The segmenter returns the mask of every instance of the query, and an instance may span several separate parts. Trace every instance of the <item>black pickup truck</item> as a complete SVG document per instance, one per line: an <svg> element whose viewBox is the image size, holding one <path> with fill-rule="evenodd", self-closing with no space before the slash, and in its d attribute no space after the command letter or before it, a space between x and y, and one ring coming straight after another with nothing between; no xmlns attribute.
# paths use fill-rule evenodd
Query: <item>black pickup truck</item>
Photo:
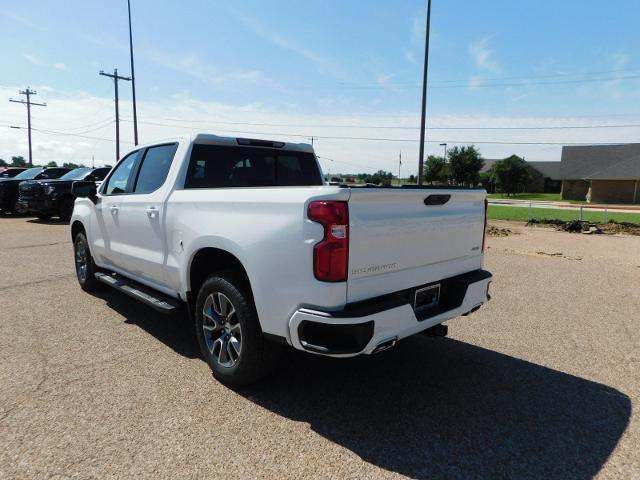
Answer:
<svg viewBox="0 0 640 480"><path fill-rule="evenodd" d="M20 213L18 202L19 183L29 180L40 180L55 179L59 178L70 171L72 169L57 167L50 168L34 167L26 170L11 178L0 178L0 210L4 212Z"/></svg>
<svg viewBox="0 0 640 480"><path fill-rule="evenodd" d="M28 169L25 167L8 167L0 171L0 179L5 178L12 178Z"/></svg>
<svg viewBox="0 0 640 480"><path fill-rule="evenodd" d="M74 181L90 181L99 182L103 180L110 171L110 167L96 168L88 168L82 167L70 171L60 178L51 180L37 180L22 182L19 187L19 193L18 208L22 211L36 214L39 218L46 219L56 215L66 221L70 219L73 212L75 197L72 193L72 185Z"/></svg>

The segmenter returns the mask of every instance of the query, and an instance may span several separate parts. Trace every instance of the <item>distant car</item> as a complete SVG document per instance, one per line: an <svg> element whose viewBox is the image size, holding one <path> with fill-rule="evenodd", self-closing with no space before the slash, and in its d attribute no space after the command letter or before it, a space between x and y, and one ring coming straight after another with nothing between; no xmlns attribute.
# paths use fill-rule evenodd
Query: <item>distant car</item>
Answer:
<svg viewBox="0 0 640 480"><path fill-rule="evenodd" d="M0 179L3 178L12 178L19 174L28 169L25 167L8 167L3 170L0 171Z"/></svg>
<svg viewBox="0 0 640 480"><path fill-rule="evenodd" d="M53 179L59 178L71 170L68 168L61 168L57 167L51 168L34 167L25 170L12 178L0 178L0 210L4 212L19 213L18 196L18 187L21 182L28 180Z"/></svg>
<svg viewBox="0 0 640 480"><path fill-rule="evenodd" d="M71 192L71 188L74 181L87 181L102 182L110 170L110 167L98 168L75 168L56 180L32 180L22 182L19 187L19 193L18 208L22 211L36 214L39 218L46 219L56 216L65 221L69 220L73 212L75 197Z"/></svg>

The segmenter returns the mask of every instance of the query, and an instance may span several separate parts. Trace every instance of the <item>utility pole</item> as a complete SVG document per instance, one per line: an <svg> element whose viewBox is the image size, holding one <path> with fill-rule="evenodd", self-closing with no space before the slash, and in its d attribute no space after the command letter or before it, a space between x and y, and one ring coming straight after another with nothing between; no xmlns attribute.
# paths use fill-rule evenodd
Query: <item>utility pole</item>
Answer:
<svg viewBox="0 0 640 480"><path fill-rule="evenodd" d="M399 153L399 163L398 176L398 180L400 180L401 173L402 159L401 154L401 150Z"/></svg>
<svg viewBox="0 0 640 480"><path fill-rule="evenodd" d="M29 167L33 167L32 150L31 119L31 115L30 111L31 105L40 106L47 106L47 103L37 103L30 100L31 95L35 95L38 93L28 87L24 90L18 92L21 95L25 95L27 100L15 100L11 98L8 100L11 102L24 104L27 106L28 132L28 138L29 160Z"/></svg>
<svg viewBox="0 0 640 480"><path fill-rule="evenodd" d="M99 73L99 75L105 76L113 79L115 88L115 98L116 136L116 162L120 159L119 146L119 105L118 82L120 80L131 81L131 77L118 76L117 68L114 68L114 74L108 74L101 70Z"/></svg>
<svg viewBox="0 0 640 480"><path fill-rule="evenodd" d="M428 0L427 11L426 28L425 51L422 92L422 105L419 156L418 181L418 185L422 185L423 179L423 167L424 157L425 137L426 115L427 93L428 64L430 29L431 5L431 0Z"/></svg>
<svg viewBox="0 0 640 480"><path fill-rule="evenodd" d="M447 143L441 143L440 146L444 146L444 157L443 157L445 165L447 162Z"/></svg>
<svg viewBox="0 0 640 480"><path fill-rule="evenodd" d="M135 84L134 63L133 47L132 36L131 15L131 11L130 0L127 0L128 8L129 35L130 45L130 55L131 77L133 109L134 142L137 147L138 143L138 130L137 119L136 96Z"/></svg>

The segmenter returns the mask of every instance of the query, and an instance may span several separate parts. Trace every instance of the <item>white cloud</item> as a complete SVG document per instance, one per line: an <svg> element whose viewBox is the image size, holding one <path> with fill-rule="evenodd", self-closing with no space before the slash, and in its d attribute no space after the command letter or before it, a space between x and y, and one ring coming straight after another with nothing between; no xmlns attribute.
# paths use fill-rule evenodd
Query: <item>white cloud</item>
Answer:
<svg viewBox="0 0 640 480"><path fill-rule="evenodd" d="M494 52L489 46L490 37L486 37L473 42L469 46L469 52L475 64L478 68L486 71L495 72L501 71L499 65L494 58Z"/></svg>
<svg viewBox="0 0 640 480"><path fill-rule="evenodd" d="M388 86L390 81L394 76L394 74L387 74L379 73L377 74L376 75L376 83L381 86Z"/></svg>
<svg viewBox="0 0 640 480"><path fill-rule="evenodd" d="M44 62L37 56L32 54L28 54L26 52L23 56L28 62L34 65L39 65L37 66L43 65Z"/></svg>
<svg viewBox="0 0 640 480"><path fill-rule="evenodd" d="M60 62L57 62L53 64L53 66L54 68L60 70L64 70L66 69L66 65L64 63Z"/></svg>
<svg viewBox="0 0 640 480"><path fill-rule="evenodd" d="M418 63L415 54L411 51L407 50L405 51L404 52L404 58L410 63L414 65L417 65Z"/></svg>
<svg viewBox="0 0 640 480"><path fill-rule="evenodd" d="M243 23L257 35L277 46L281 48L292 52L300 56L315 65L319 72L323 73L338 74L338 70L334 61L323 55L309 48L302 45L299 41L287 38L280 33L267 27L257 19L243 12L231 9L231 12Z"/></svg>
<svg viewBox="0 0 640 480"><path fill-rule="evenodd" d="M218 68L206 62L195 53L181 54L176 54L163 51L156 49L146 49L144 53L152 61L164 67L193 77L211 86L218 86L225 84L236 82L256 83L260 81L267 82L267 80L262 73L256 70L230 71L226 69Z"/></svg>
<svg viewBox="0 0 640 480"><path fill-rule="evenodd" d="M24 26L37 30L42 30L44 29L27 18L16 13L12 11L4 10L4 9L0 11L0 16L3 16L15 22L19 23Z"/></svg>
<svg viewBox="0 0 640 480"><path fill-rule="evenodd" d="M396 172L398 150L403 152L403 174L415 174L417 167L419 115L415 112L398 111L369 115L347 114L321 115L311 106L305 111L295 107L269 106L257 104L227 104L197 100L184 90L172 96L168 94L158 101L143 101L138 104L140 138L144 143L191 132L195 130L233 136L247 136L296 142L309 142L309 137L314 136L317 155L335 160L321 160L324 169L333 172L375 171L381 169ZM48 107L33 110L33 139L36 163L73 161L89 164L94 154L98 165L114 162L113 98L109 95L102 97L74 91L61 91L43 86L33 85L40 93L38 100L47 101ZM559 160L561 147L550 145L498 145L477 142L623 142L635 137L634 128L622 129L508 131L492 130L444 130L432 129L427 132L427 154L441 154L439 143L446 142L451 146L462 143L476 143L485 158L503 158L514 153L532 160ZM456 115L429 114L428 127L488 127L503 126L516 127L602 124L608 121L601 118L514 117L482 114ZM0 125L0 158L27 154L26 131L9 129L8 125L25 125L25 110L9 102L0 102L0 118L5 119ZM121 153L132 147L131 100L123 99L120 104L121 114ZM341 98L321 98L317 100L337 112L358 111L355 105L344 107ZM13 96L20 86L0 87L0 99ZM409 129L379 129L380 125L393 125ZM403 140L396 142L374 140L380 137ZM358 137L363 140L336 139L328 137ZM639 123L640 118L626 119L625 123Z"/></svg>

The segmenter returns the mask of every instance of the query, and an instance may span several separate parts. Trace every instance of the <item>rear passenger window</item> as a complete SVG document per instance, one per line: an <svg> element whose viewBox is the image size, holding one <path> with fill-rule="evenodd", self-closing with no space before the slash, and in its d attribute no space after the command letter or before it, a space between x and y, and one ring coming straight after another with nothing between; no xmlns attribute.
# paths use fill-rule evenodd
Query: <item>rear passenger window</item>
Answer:
<svg viewBox="0 0 640 480"><path fill-rule="evenodd" d="M139 172L134 191L136 193L149 193L158 189L165 181L177 148L177 144L169 144L148 148L142 162Z"/></svg>
<svg viewBox="0 0 640 480"><path fill-rule="evenodd" d="M193 145L193 147L185 184L185 188L219 188L242 187L295 186L311 186L322 185L322 181L315 157L312 153L306 152L289 151L272 148L249 147L241 146Z"/></svg>

